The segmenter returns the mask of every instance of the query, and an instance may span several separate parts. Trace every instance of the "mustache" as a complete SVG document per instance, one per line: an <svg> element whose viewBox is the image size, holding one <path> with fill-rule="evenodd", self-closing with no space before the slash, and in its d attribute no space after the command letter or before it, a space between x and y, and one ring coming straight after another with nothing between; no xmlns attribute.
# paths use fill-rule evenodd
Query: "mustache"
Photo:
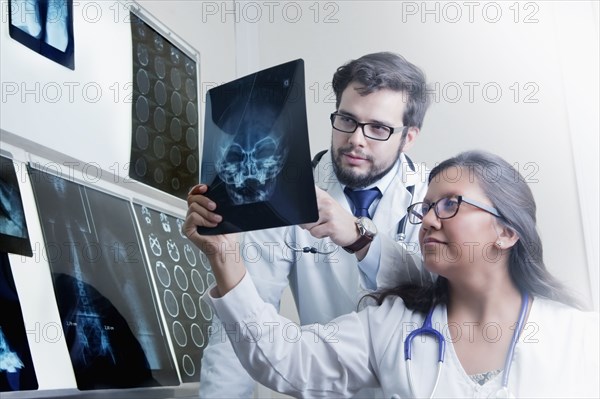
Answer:
<svg viewBox="0 0 600 399"><path fill-rule="evenodd" d="M349 145L338 148L337 153L338 157L342 155L350 153L354 154L354 155L365 159L369 161L373 162L374 158L371 156L366 154L360 149L359 148L352 145Z"/></svg>

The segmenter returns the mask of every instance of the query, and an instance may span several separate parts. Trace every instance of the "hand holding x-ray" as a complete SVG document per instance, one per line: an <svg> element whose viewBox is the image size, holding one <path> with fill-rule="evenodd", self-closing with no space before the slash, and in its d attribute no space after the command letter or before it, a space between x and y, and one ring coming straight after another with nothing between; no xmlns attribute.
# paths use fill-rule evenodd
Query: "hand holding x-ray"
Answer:
<svg viewBox="0 0 600 399"><path fill-rule="evenodd" d="M247 272L240 254L240 247L241 235L236 233L230 234L203 235L198 232L198 227L215 227L222 221L222 217L216 212L217 204L204 195L208 190L208 185L200 184L192 188L187 198L188 210L185 222L182 227L182 231L208 258L217 283L219 295L223 295L235 286Z"/></svg>

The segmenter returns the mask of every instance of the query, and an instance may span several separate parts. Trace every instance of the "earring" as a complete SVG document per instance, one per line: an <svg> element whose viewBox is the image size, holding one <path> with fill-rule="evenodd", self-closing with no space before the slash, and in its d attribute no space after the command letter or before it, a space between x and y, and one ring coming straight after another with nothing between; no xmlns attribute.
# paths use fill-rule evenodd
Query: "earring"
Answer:
<svg viewBox="0 0 600 399"><path fill-rule="evenodd" d="M498 240L496 243L496 245L500 248L501 248L503 244L502 241Z"/></svg>

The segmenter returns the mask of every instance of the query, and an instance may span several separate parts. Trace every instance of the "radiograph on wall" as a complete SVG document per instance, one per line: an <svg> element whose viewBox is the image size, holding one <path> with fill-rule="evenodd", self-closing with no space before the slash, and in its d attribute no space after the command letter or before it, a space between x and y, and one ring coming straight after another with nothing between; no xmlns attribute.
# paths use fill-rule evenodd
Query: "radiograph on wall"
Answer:
<svg viewBox="0 0 600 399"><path fill-rule="evenodd" d="M0 156L0 251L4 251L28 256L32 256L32 250L30 241L19 187L16 173L13 161L7 157Z"/></svg>
<svg viewBox="0 0 600 399"><path fill-rule="evenodd" d="M204 348L208 341L208 328L212 319L212 310L200 297L215 279L205 258L200 252L182 233L183 220L140 204L134 204L134 208L146 247L150 265L155 279L159 296L181 374L182 382L198 382L200 377L200 362Z"/></svg>
<svg viewBox="0 0 600 399"><path fill-rule="evenodd" d="M29 168L30 177L36 200L47 254L52 274L56 298L64 332L79 390L178 385L179 381L161 323L149 272L140 248L130 202L33 168Z"/></svg>
<svg viewBox="0 0 600 399"><path fill-rule="evenodd" d="M252 230L315 221L317 216L314 183L312 172L307 128L304 89L304 71L302 59L290 62L266 69L207 91L201 181L209 185L208 196L217 202L220 214L224 216L224 222L216 229L200 229L205 233L216 233Z"/></svg>
<svg viewBox="0 0 600 399"><path fill-rule="evenodd" d="M196 61L133 13L131 19L133 62L132 143L129 173L131 177L146 184L181 198L185 198L190 188L197 183L199 175L197 69Z"/></svg>
<svg viewBox="0 0 600 399"><path fill-rule="evenodd" d="M34 390L38 388L37 380L31 355L19 299L9 262L8 253L0 251L0 370L0 391Z"/></svg>
<svg viewBox="0 0 600 399"><path fill-rule="evenodd" d="M9 33L11 37L36 52L70 69L74 69L74 47L73 24L73 0L10 0L8 9L9 19Z"/></svg>

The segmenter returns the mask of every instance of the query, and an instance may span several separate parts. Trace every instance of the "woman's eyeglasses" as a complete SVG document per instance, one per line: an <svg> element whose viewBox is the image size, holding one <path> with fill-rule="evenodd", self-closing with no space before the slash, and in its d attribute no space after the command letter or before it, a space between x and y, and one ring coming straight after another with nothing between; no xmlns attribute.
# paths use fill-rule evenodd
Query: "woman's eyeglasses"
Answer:
<svg viewBox="0 0 600 399"><path fill-rule="evenodd" d="M431 203L425 202L419 202L411 205L407 208L408 218L409 222L413 224L420 224L425 216L432 208L439 219L449 219L453 217L457 214L462 202L469 204L489 213L497 217L501 217L498 211L494 208L475 200L464 197L465 196L450 196L442 198L437 201Z"/></svg>

